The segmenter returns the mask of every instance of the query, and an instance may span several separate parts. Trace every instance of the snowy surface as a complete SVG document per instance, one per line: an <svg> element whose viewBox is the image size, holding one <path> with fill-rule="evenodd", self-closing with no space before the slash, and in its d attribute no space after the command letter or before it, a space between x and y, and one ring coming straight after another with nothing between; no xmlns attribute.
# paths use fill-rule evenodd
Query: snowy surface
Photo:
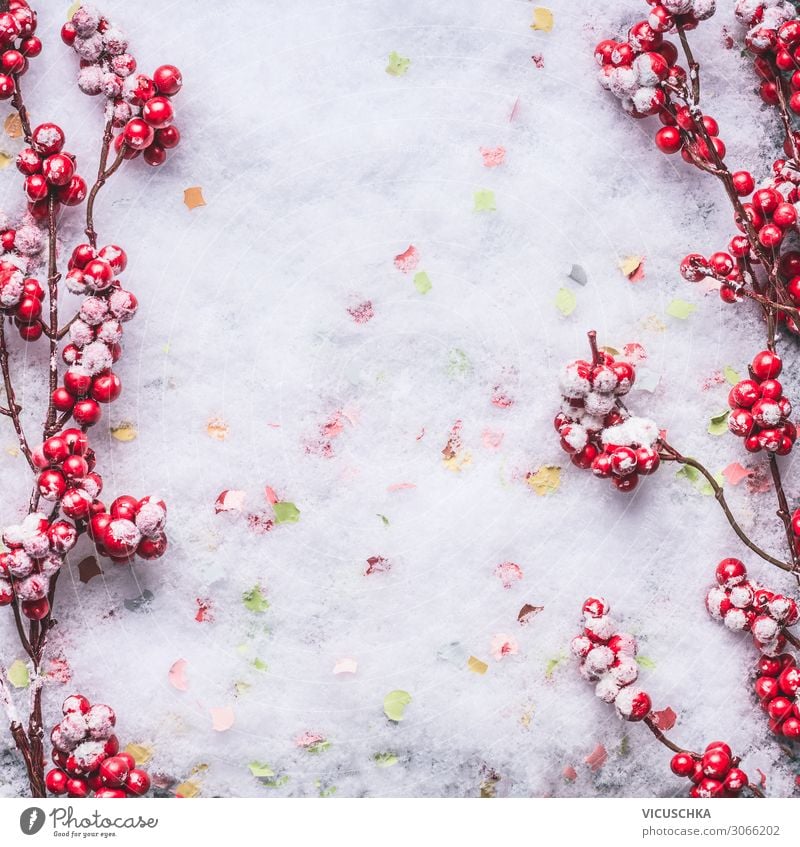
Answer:
<svg viewBox="0 0 800 847"><path fill-rule="evenodd" d="M707 434L708 419L726 408L725 364L740 370L760 346L761 328L747 305L736 310L678 278L677 264L685 252L722 249L733 229L721 189L652 146L653 122L633 123L594 81L593 44L642 16L644 2L548 0L556 22L550 33L532 31L532 2L475 0L199 4L109 0L102 9L127 31L143 70L170 61L183 69L185 86L175 105L185 142L159 172L131 162L103 191L95 214L101 241L122 243L130 259L125 281L140 299L139 317L126 327L122 396L93 434L108 492L166 497L171 548L161 562L114 567L84 585L76 576L83 545L60 583L52 651L66 655L75 681L48 687L48 714L73 690L115 706L121 738L152 750L148 767L211 796L478 796L482 790L510 796L684 795L689 784L668 772L669 755L642 726L623 724L580 677L568 651L586 595L602 594L654 665L639 676L657 706L678 712L673 738L695 750L717 737L729 741L754 779L761 768L770 794L790 794L795 777L749 694L752 643L709 620L702 599L721 556L743 554L715 503L667 466L628 497L566 464L553 428L559 365L586 352L585 330L596 328L604 345L643 344L651 390L632 392L629 406L668 429L673 444L718 472L735 460L751 466L737 438ZM727 2L693 37L704 76L732 163L752 165L761 177L775 152L778 122L758 104L752 77L737 49L722 49L722 27L736 28ZM77 92L75 56L56 38L67 3L39 11L45 50L24 81L34 121L59 119L86 175L95 169L101 126L100 104ZM752 495L744 481L729 492L740 519L772 550L780 546L771 491ZM24 461L8 454L14 435L4 423L0 454L3 524L18 520L29 491ZM40 344L15 354L22 400L38 421L46 351ZM559 489L541 497L525 481L530 471L564 464ZM266 487L300 509L300 521L273 525ZM402 722L390 723L383 712L384 696L397 688L412 695ZM0 190L9 213L17 208L21 179L11 166L0 173ZM790 590L789 579L746 556L752 574L777 589ZM246 492L241 512L215 514L214 501L223 490ZM629 255L645 256L645 279L629 283L617 263ZM21 773L3 756L0 794L18 793ZM21 656L7 614L0 627L5 663ZM110 438L106 423L135 422L139 437L127 444ZM258 585L270 606L262 614L245 609L241 597ZM577 295L577 308L565 319L554 304L561 287ZM403 274L393 261L412 244L420 254L417 268ZM268 763L276 788L263 785L247 769L250 762ZM391 51L412 60L404 76L385 73ZM182 191L200 185L208 205L188 211ZM675 297L698 307L686 321L667 316ZM331 745L316 754L300 747L305 732L323 736ZM496 566L516 562L523 576L505 588ZM475 191L494 191L495 211L474 211ZM170 685L169 669L184 658L187 691ZM505 162L488 169L479 149L505 147ZM461 446L446 464L442 452L459 421ZM229 427L224 441L209 437L206 424L217 418ZM545 608L524 627L516 616L525 603ZM349 313L367 300L374 316L361 324ZM144 610L125 608L146 589L154 598ZM609 754L594 771L586 760L602 744ZM364 574L372 557L385 558L389 571ZM586 269L585 287L567 277L573 263ZM76 242L81 213L74 211L66 248ZM356 673L333 674L342 659L356 660ZM432 288L420 294L413 277L424 270ZM483 675L467 668L471 655L489 666ZM504 641L518 650L497 660Z"/></svg>

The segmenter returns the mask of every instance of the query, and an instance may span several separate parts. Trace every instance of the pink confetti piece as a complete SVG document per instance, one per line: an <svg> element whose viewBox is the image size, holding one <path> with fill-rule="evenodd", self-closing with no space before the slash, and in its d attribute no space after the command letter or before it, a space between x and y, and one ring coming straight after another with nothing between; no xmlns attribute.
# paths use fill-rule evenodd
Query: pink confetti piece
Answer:
<svg viewBox="0 0 800 847"><path fill-rule="evenodd" d="M518 642L514 637L504 634L495 634L491 640L490 652L495 660L499 661L508 656L517 654L519 651Z"/></svg>
<svg viewBox="0 0 800 847"><path fill-rule="evenodd" d="M267 485L265 488L265 496L269 504L273 505L279 501L279 497L271 486Z"/></svg>
<svg viewBox="0 0 800 847"><path fill-rule="evenodd" d="M515 583L521 580L524 576L522 568L516 563L508 561L508 562L499 563L494 570L495 575L501 580L504 588L509 589Z"/></svg>
<svg viewBox="0 0 800 847"><path fill-rule="evenodd" d="M744 479L753 475L753 470L746 468L737 462L733 462L724 469L722 473L727 482L733 486L737 485Z"/></svg>
<svg viewBox="0 0 800 847"><path fill-rule="evenodd" d="M500 386L496 386L494 389L491 402L495 407L504 409L509 408L514 405L514 399L507 394Z"/></svg>
<svg viewBox="0 0 800 847"><path fill-rule="evenodd" d="M711 375L705 378L701 383L701 390L706 391L712 388L725 383L726 379L724 375L721 371L714 371Z"/></svg>
<svg viewBox="0 0 800 847"><path fill-rule="evenodd" d="M562 775L566 780L570 781L574 781L578 775L574 767L568 764L562 771Z"/></svg>
<svg viewBox="0 0 800 847"><path fill-rule="evenodd" d="M504 433L501 431L495 431L487 428L483 430L481 437L482 443L485 448L491 450L498 450L501 446L504 439Z"/></svg>
<svg viewBox="0 0 800 847"><path fill-rule="evenodd" d="M624 359L632 364L640 364L647 360L648 356L644 347L638 343L634 342L623 345L623 355Z"/></svg>
<svg viewBox="0 0 800 847"><path fill-rule="evenodd" d="M603 745L598 743L594 750L586 757L585 761L592 771L597 771L604 765L607 760L608 756L606 749Z"/></svg>
<svg viewBox="0 0 800 847"><path fill-rule="evenodd" d="M484 168L492 168L500 166L505 161L506 149L502 146L492 148L484 147L479 148L483 161Z"/></svg>
<svg viewBox="0 0 800 847"><path fill-rule="evenodd" d="M513 105L512 109L509 115L509 122L513 122L517 117L519 112L520 106L520 97L518 96L515 101Z"/></svg>
<svg viewBox="0 0 800 847"><path fill-rule="evenodd" d="M653 712L653 721L658 729L664 732L670 731L675 724L677 719L677 715L671 707L666 707L665 709Z"/></svg>
<svg viewBox="0 0 800 847"><path fill-rule="evenodd" d="M168 673L168 679L170 684L176 689L180 691L187 691L189 686L186 677L187 660L183 659L178 659L171 667Z"/></svg>
<svg viewBox="0 0 800 847"><path fill-rule="evenodd" d="M246 498L246 493L241 490L224 490L218 496L215 502L215 513L232 512L241 512Z"/></svg>
<svg viewBox="0 0 800 847"><path fill-rule="evenodd" d="M333 674L337 675L350 674L354 674L357 672L358 664L354 658L344 657L345 658L338 659L335 664L333 670Z"/></svg>
<svg viewBox="0 0 800 847"><path fill-rule="evenodd" d="M321 734L308 731L306 731L294 739L295 746L302 749L306 749L320 743L324 742L326 739Z"/></svg>
<svg viewBox="0 0 800 847"><path fill-rule="evenodd" d="M394 263L396 268L403 273L406 274L416 269L420 260L419 250L413 245L409 245L406 251L394 257Z"/></svg>
<svg viewBox="0 0 800 847"><path fill-rule="evenodd" d="M367 567L364 572L364 575L368 576L377 573L385 573L391 570L391 563L385 558L381 556L372 556L367 559Z"/></svg>
<svg viewBox="0 0 800 847"><path fill-rule="evenodd" d="M392 484L387 487L387 492L394 492L404 490L414 489L417 487L416 484L408 482L404 482L402 483L398 483Z"/></svg>
<svg viewBox="0 0 800 847"><path fill-rule="evenodd" d="M370 321L374 316L374 310L372 302L370 300L366 300L352 307L347 308L347 311L357 324L364 324Z"/></svg>
<svg viewBox="0 0 800 847"><path fill-rule="evenodd" d="M532 62L537 69L542 69L544 66L544 57L539 54L535 54L531 56Z"/></svg>
<svg viewBox="0 0 800 847"><path fill-rule="evenodd" d="M215 708L210 709L212 720L212 726L215 731L222 732L229 730L234 725L235 717L233 709L228 706Z"/></svg>
<svg viewBox="0 0 800 847"><path fill-rule="evenodd" d="M195 616L195 620L198 622L210 622L214 620L211 601L207 599L196 598L196 601L198 609Z"/></svg>

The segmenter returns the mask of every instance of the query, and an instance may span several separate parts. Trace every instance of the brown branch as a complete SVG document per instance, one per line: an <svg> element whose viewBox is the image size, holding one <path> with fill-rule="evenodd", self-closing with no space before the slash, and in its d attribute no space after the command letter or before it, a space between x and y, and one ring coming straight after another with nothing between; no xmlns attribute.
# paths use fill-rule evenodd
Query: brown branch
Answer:
<svg viewBox="0 0 800 847"><path fill-rule="evenodd" d="M679 746L673 742L658 728L651 714L644 718L643 722L650 730L659 742L675 753L684 753L696 759L700 758L699 754L687 750Z"/></svg>
<svg viewBox="0 0 800 847"><path fill-rule="evenodd" d="M86 225L85 232L90 244L94 249L97 245L97 234L94 227L94 206L97 195L107 181L119 168L124 160L125 144L121 145L120 149L115 159L110 167L106 168L111 143L113 127L110 116L106 122L100 156L97 178L89 193L86 209Z"/></svg>
<svg viewBox="0 0 800 847"><path fill-rule="evenodd" d="M675 461L683 465L689 466L700 472L712 489L716 500L722 509L728 522L742 542L751 550L764 560L786 571L793 571L793 564L785 562L772 556L752 541L738 523L725 498L724 491L711 472L698 461L692 458L684 456L664 441L660 441L660 458L664 461Z"/></svg>
<svg viewBox="0 0 800 847"><path fill-rule="evenodd" d="M46 419L44 429L46 434L54 426L56 415L56 409L53 400L53 394L58 386L58 283L61 278L57 268L56 245L57 230L56 223L56 201L55 194L51 192L48 198L48 286L49 308L49 343L50 350L49 373L49 398Z"/></svg>
<svg viewBox="0 0 800 847"><path fill-rule="evenodd" d="M771 66L776 78L776 86L780 116L792 151L792 159L798 162L798 150L791 122L788 106L786 99L785 82L780 72L773 62Z"/></svg>
<svg viewBox="0 0 800 847"><path fill-rule="evenodd" d="M32 458L31 452L25 435L20 416L22 407L17 404L10 373L7 343L5 332L5 318L0 314L0 368L2 372L3 380L8 406L7 412L12 421L17 435L19 446L31 469L36 471Z"/></svg>
<svg viewBox="0 0 800 847"><path fill-rule="evenodd" d="M793 564L793 572L799 584L800 578L798 556L796 549L789 508L783 485L777 458L774 453L769 453L769 460L770 470L778 502L777 516L782 522L784 527L788 545Z"/></svg>

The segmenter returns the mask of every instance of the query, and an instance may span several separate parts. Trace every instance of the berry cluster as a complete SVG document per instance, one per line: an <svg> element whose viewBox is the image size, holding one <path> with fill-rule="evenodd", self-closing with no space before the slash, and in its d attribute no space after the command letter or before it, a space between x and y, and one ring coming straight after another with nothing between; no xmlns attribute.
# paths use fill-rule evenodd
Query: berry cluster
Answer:
<svg viewBox="0 0 800 847"><path fill-rule="evenodd" d="M596 683L595 694L606 703L614 703L619 717L629 721L640 721L651 713L651 700L648 694L634 684L638 677L638 666L635 658L637 651L636 641L631 634L617 632L616 624L609 615L610 606L604 598L589 598L583 603L584 632L573 639L571 645L572 652L581 659L580 673L588 681Z"/></svg>
<svg viewBox="0 0 800 847"><path fill-rule="evenodd" d="M671 770L678 776L689 778L694 784L689 795L694 798L718 798L739 796L745 787L749 785L748 775L738 767L739 759L733 756L730 746L720 740L709 743L702 755L693 754L685 751L674 754L670 764Z"/></svg>
<svg viewBox="0 0 800 847"><path fill-rule="evenodd" d="M87 196L87 186L85 180L76 173L76 156L64 151L65 135L62 129L55 123L44 123L33 129L31 135L31 146L23 149L17 156L16 167L25 176L24 192L28 201L28 209L34 220L44 220L48 215L50 198L54 200L57 209L59 205L78 206Z"/></svg>
<svg viewBox="0 0 800 847"><path fill-rule="evenodd" d="M68 367L63 378L63 385L54 390L53 401L57 410L66 413L71 412L75 421L82 426L92 426L101 419L101 405L113 402L120 396L122 388L120 379L111 367L121 356L122 324L134 317L138 304L134 295L122 287L116 276L124 270L127 264L126 252L118 246L108 245L97 251L88 244L79 244L69 260L66 287L75 294L85 295L76 318L69 328L70 343L63 348L62 357Z"/></svg>
<svg viewBox="0 0 800 847"><path fill-rule="evenodd" d="M770 730L775 734L796 741L800 736L800 672L792 655L783 653L776 656L764 655L760 657L755 669L756 675L754 689L763 709L768 714Z"/></svg>
<svg viewBox="0 0 800 847"><path fill-rule="evenodd" d="M129 495L118 496L108 509L98 498L103 486L102 478L94 469L95 459L86 434L78 429L67 429L47 439L43 444L32 451L33 462L40 471L37 482L39 496L46 501L57 503L65 516L75 521L75 527L66 525L79 534L85 530L93 541L99 554L110 558L117 563L130 563L136 554L146 560L158 559L167 549L167 539L164 531L166 523L166 505L160 498L149 496L139 500Z"/></svg>
<svg viewBox="0 0 800 847"><path fill-rule="evenodd" d="M695 158L708 162L725 156L725 145L718 137L719 129L715 119L690 111L686 106L672 107L669 93L686 84L687 74L685 69L677 64L678 52L674 44L664 40L664 33L673 31L679 26L684 30L694 29L700 21L713 16L715 9L715 0L665 0L661 3L652 3L647 19L639 21L630 28L625 41L603 40L595 48L595 59L600 66L599 83L619 99L625 112L637 119L658 115L664 126L656 133L655 143L662 152L669 154L680 152L686 161L692 163ZM709 144L716 149L712 154Z"/></svg>
<svg viewBox="0 0 800 847"><path fill-rule="evenodd" d="M573 464L583 469L591 469L595 477L610 478L618 491L629 492L636 487L640 475L652 474L659 466L660 460L656 447L659 437L657 425L649 419L630 415L618 402L618 398L628 393L635 380L635 366L603 352L597 352L591 361L579 359L566 364L560 375L561 409L554 421L555 428L561 437L561 447L571 455Z"/></svg>
<svg viewBox="0 0 800 847"><path fill-rule="evenodd" d="M171 99L182 87L181 71L171 65L163 65L157 68L151 77L136 73L137 61L128 51L128 41L122 32L92 7L83 5L62 28L62 40L74 49L82 61L77 83L83 92L90 95L104 95L108 102L107 114L115 128L123 130L115 139L115 149L119 152L124 147L123 157L130 160L142 153L145 161L154 167L163 164L167 157L167 150L176 147L180 140L179 129L173 124L174 110Z"/></svg>
<svg viewBox="0 0 800 847"><path fill-rule="evenodd" d="M748 579L745 565L737 558L726 558L720 562L716 569L716 578L718 585L709 589L706 599L706 607L713 618L720 620L731 630L751 632L756 647L765 655L774 656L783 651L786 641L782 628L793 626L800 618L800 612L796 603L793 599L771 591Z"/></svg>
<svg viewBox="0 0 800 847"><path fill-rule="evenodd" d="M44 290L36 278L26 278L17 265L3 258L0 262L0 311L4 314L12 317L21 337L27 341L34 341L42 336L43 326L41 319Z"/></svg>
<svg viewBox="0 0 800 847"><path fill-rule="evenodd" d="M167 547L167 538L164 531L166 523L166 503L157 497L149 496L139 500L129 495L121 495L114 500L107 511L98 509L92 512L87 531L94 542L99 555L108 557L114 562L122 564L131 562L136 555L145 560L157 559L163 555Z"/></svg>
<svg viewBox="0 0 800 847"><path fill-rule="evenodd" d="M0 12L0 67L0 100L6 100L12 97L16 90L16 78L27 71L29 64L28 59L37 57L42 51L42 41L34 35L37 25L37 15L24 0L11 0L6 11Z"/></svg>
<svg viewBox="0 0 800 847"><path fill-rule="evenodd" d="M788 419L792 411L791 401L783 395L782 385L777 378L781 374L782 364L780 357L772 351L764 350L754 356L749 368L750 378L739 381L730 389L728 401L731 409L728 425L731 432L744 440L744 447L748 452L756 453L762 450L780 455L786 455L790 453L797 436L796 426Z"/></svg>
<svg viewBox="0 0 800 847"><path fill-rule="evenodd" d="M23 615L32 620L40 620L46 617L50 610L49 594L51 578L60 570L66 554L75 546L78 535L76 527L64 520L49 521L44 514L35 512L27 515L20 524L7 527L1 536L8 552L0 553L0 606L10 605L17 597Z"/></svg>
<svg viewBox="0 0 800 847"><path fill-rule="evenodd" d="M99 799L106 799L144 796L150 789L151 781L146 771L136 767L133 757L128 752L119 752L119 743L114 731L116 720L115 712L105 704L91 704L86 697L77 694L66 698L62 708L63 717L50 733L53 746L52 759L57 767L47 772L45 779L47 790L52 794L80 798L92 796Z"/></svg>

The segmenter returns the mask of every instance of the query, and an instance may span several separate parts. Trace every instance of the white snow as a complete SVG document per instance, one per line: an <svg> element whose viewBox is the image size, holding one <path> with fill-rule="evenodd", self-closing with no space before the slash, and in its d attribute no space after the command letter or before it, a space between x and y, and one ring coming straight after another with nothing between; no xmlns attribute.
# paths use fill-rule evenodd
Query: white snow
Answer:
<svg viewBox="0 0 800 847"><path fill-rule="evenodd" d="M531 4L489 0L273 4L236 0L236 60L221 63L203 47L220 40L220 10L212 4L109 1L101 8L126 32L142 73L168 61L183 70L184 88L174 101L183 141L161 170L127 162L100 193L94 214L101 243L117 243L129 254L123 282L139 299L139 315L125 326L124 356L114 367L125 388L91 435L105 483L102 499L161 491L170 509L166 557L128 567L103 562L104 573L82 584L76 565L93 551L84 538L59 576L53 651L68 658L74 681L46 687L48 728L57 721L60 699L75 690L117 709L119 739L152 748L151 768L183 781L199 764L202 795L311 796L336 785L336 796L478 795L484 768L494 768L509 795L683 795L688 784L669 772L669 755L643 726L624 724L581 678L569 649L587 593L608 597L619 626L636 635L641 653L654 663L638 676L658 710L670 705L680 717L670 736L694 750L719 737L768 777L768 794L790 795L795 779L751 694L752 640L711 621L703 602L719 559L740 555L754 577L793 597L793 580L755 558L732 534L717 504L665 462L629 496L571 466L553 427L562 363L589 354L585 331L596 328L600 345L642 344L659 385L624 398L632 413L656 421L676 447L718 473L733 462L763 470L732 435L709 436L708 419L727 407L726 364L742 373L764 340L757 310L746 302L730 307L679 278L678 265L685 253L724 249L734 229L725 196L709 178L654 149L657 120L633 121L595 80L594 46L646 14L644 2L547 0L556 21L551 33L531 31ZM775 153L779 122L761 107L739 49L720 50L722 25L741 33L726 2L716 16L690 35L731 162L765 176ZM45 49L23 80L33 121L59 121L85 179L95 174L104 102L76 89L77 57L57 39L67 3L38 7ZM9 422L0 417L1 526L20 522L32 483ZM749 493L762 477L725 488L741 524L771 551L783 550L772 491ZM47 341L26 345L11 338L27 426L39 428L46 391ZM264 487L300 509L300 520L259 532L248 516L274 518ZM470 462L457 473L444 466L441 452L457 419ZM545 464L562 466L559 489L540 498L525 477ZM21 180L13 165L0 172L3 209L17 219ZM412 694L402 723L388 724L382 698L396 688ZM798 397L796 347L782 342L786 395ZM67 210L62 262L82 236L81 208ZM514 634L520 652L495 663L489 652L496 633ZM245 492L243 511L214 514L214 500L225 489ZM267 763L288 782L266 788L247 769L253 760ZM332 746L315 755L294 745L305 731L320 732ZM271 607L259 615L245 609L241 596L259 584ZM644 256L644 279L631 283L617 267L627 256ZM226 732L213 731L210 708L232 707L236 723ZM392 261L412 243L419 250L419 267L404 275ZM577 308L565 318L553 304L561 287L576 294ZM412 60L404 77L384 73L392 50ZM168 669L185 658L188 692L169 685ZM525 575L505 588L494 567L517 562ZM479 147L505 147L504 164L486 169ZM677 297L698 307L685 322L666 313ZM496 211L474 212L474 193L494 191ZM0 795L21 790L19 771L5 767ZM207 205L188 211L183 191L201 185ZM610 755L596 773L584 761L600 742ZM134 423L136 440L119 442L107 427ZM0 613L2 645L16 640L12 616ZM229 427L225 441L209 437L206 424L217 417ZM358 324L347 310L368 300L374 317ZM524 603L545 607L522 627L515 622ZM371 555L388 559L389 571L363 575ZM490 401L499 383L515 403L503 409ZM344 656L358 662L355 674L331 672ZM433 288L422 296L412 280L426 271ZM587 271L585 287L567 277L573 263ZM124 605L146 591L154 598L134 612ZM466 669L470 655L490 664L482 675ZM375 754L396 753L394 767L376 767ZM209 602L211 621L197 622L198 602ZM319 433L342 410L334 438ZM782 462L797 494L792 459ZM3 646L6 664L24 654Z"/></svg>

